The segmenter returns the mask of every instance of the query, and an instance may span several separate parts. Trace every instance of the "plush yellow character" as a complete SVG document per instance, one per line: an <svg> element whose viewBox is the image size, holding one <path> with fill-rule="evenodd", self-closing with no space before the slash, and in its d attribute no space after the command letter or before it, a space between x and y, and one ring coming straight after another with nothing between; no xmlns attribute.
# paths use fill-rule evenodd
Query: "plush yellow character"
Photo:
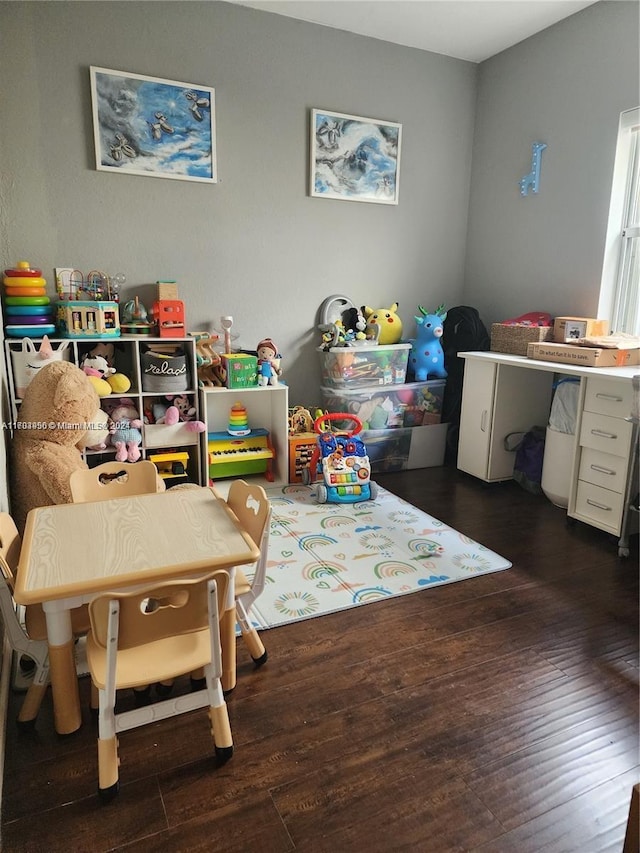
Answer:
<svg viewBox="0 0 640 853"><path fill-rule="evenodd" d="M131 389L131 380L125 375L117 372L109 376L108 376L106 380L111 388L112 393L120 395L125 394Z"/></svg>
<svg viewBox="0 0 640 853"><path fill-rule="evenodd" d="M380 331L378 342L381 345L395 344L401 341L403 328L402 321L397 313L398 307L398 302L392 304L389 308L383 308L375 309L365 306L363 310L368 326L375 324L379 326Z"/></svg>

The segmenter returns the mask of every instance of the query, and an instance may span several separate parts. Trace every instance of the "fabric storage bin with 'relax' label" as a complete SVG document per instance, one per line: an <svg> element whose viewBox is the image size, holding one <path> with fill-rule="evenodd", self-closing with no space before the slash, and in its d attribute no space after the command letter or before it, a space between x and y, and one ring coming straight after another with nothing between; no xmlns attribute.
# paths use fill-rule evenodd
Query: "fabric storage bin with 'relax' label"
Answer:
<svg viewBox="0 0 640 853"><path fill-rule="evenodd" d="M143 391L167 394L188 390L190 386L190 380L186 357L182 348L178 346L171 346L155 345L145 352L141 353L141 378Z"/></svg>

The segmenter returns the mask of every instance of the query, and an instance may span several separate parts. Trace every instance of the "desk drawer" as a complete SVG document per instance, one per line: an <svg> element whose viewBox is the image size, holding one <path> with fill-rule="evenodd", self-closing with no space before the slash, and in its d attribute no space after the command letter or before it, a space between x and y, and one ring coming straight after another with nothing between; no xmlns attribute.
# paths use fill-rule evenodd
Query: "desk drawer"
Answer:
<svg viewBox="0 0 640 853"><path fill-rule="evenodd" d="M580 446L589 447L610 454L624 457L628 457L632 430L632 424L621 419L585 411L583 414L580 435Z"/></svg>
<svg viewBox="0 0 640 853"><path fill-rule="evenodd" d="M625 418L630 416L632 409L632 383L608 380L602 377L588 377L584 405L584 411L603 414L612 417Z"/></svg>
<svg viewBox="0 0 640 853"><path fill-rule="evenodd" d="M623 494L625 490L627 469L627 458L621 457L584 447L581 451L578 479L607 489L611 491Z"/></svg>
<svg viewBox="0 0 640 853"><path fill-rule="evenodd" d="M624 498L621 494L602 488L591 483L580 481L578 485L574 515L585 520L591 524L614 534L619 534Z"/></svg>

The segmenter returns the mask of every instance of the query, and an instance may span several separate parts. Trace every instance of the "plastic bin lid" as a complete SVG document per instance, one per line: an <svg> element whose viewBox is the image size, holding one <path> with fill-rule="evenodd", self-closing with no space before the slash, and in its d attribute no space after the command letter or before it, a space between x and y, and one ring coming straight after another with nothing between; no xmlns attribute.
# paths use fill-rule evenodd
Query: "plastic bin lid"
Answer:
<svg viewBox="0 0 640 853"><path fill-rule="evenodd" d="M364 343L360 345L350 346L332 347L328 349L321 347L317 347L317 352L329 352L333 354L338 353L356 353L363 350L367 351L379 351L384 352L390 350L407 350L411 348L411 343L407 343L389 344L385 345L374 343Z"/></svg>
<svg viewBox="0 0 640 853"><path fill-rule="evenodd" d="M321 393L327 396L357 396L361 398L367 395L371 397L384 394L395 394L399 392L417 390L423 388L444 387L446 380L442 379L435 379L416 382L392 384L371 384L367 386L362 386L354 388L340 388L321 386Z"/></svg>

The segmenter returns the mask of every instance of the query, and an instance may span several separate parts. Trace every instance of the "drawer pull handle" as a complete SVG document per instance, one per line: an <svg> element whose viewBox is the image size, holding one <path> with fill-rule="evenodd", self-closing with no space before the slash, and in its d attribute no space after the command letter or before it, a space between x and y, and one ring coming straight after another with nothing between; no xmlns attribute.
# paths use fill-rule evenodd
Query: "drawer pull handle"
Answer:
<svg viewBox="0 0 640 853"><path fill-rule="evenodd" d="M615 440L619 437L615 434L610 433L600 430L596 429L592 429L591 434L595 436Z"/></svg>
<svg viewBox="0 0 640 853"><path fill-rule="evenodd" d="M616 473L614 470L608 469L598 465L593 464L589 467L594 471L608 475L615 475Z"/></svg>
<svg viewBox="0 0 640 853"><path fill-rule="evenodd" d="M596 398L614 402L617 403L623 403L623 398L613 395L602 393L596 393Z"/></svg>
<svg viewBox="0 0 640 853"><path fill-rule="evenodd" d="M602 510L607 511L611 511L612 509L611 507L604 505L590 499L587 499L586 503L589 505Z"/></svg>

